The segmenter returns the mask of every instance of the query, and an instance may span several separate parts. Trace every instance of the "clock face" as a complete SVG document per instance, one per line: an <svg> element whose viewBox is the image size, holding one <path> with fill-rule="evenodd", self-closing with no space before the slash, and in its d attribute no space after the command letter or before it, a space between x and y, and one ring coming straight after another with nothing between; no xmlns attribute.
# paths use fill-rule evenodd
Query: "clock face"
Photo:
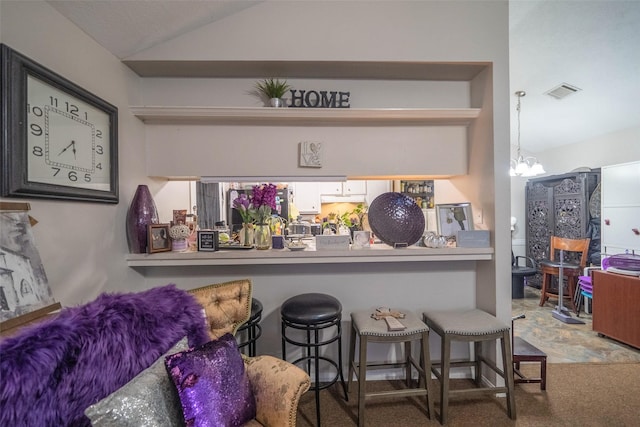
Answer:
<svg viewBox="0 0 640 427"><path fill-rule="evenodd" d="M33 76L27 75L27 181L102 191L111 190L110 116L104 111L81 99L51 85Z"/></svg>

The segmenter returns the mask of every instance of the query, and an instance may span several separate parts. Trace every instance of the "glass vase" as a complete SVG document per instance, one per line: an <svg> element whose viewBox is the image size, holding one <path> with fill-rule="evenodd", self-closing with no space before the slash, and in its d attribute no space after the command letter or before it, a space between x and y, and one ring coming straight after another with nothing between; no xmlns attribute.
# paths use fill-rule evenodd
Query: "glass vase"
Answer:
<svg viewBox="0 0 640 427"><path fill-rule="evenodd" d="M270 226L267 224L256 224L254 232L254 238L256 249L263 250L270 249L272 243Z"/></svg>
<svg viewBox="0 0 640 427"><path fill-rule="evenodd" d="M244 223L239 233L239 238L241 246L252 246L254 242L254 228L253 224L249 223Z"/></svg>

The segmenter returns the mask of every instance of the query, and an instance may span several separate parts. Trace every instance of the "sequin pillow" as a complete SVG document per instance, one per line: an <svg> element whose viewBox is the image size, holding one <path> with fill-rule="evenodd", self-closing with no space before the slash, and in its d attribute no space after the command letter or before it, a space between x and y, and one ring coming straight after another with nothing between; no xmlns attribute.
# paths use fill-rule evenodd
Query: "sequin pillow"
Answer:
<svg viewBox="0 0 640 427"><path fill-rule="evenodd" d="M211 341L198 347L167 356L165 360L166 369L178 392L186 425L190 427L225 427L240 426L255 418L256 412L256 405L244 364L233 335L227 333L217 340Z"/></svg>
<svg viewBox="0 0 640 427"><path fill-rule="evenodd" d="M184 425L179 399L171 380L167 376L164 361L165 357L188 348L188 342L186 337L181 340L164 355L122 387L111 394L85 410L85 414L90 420L93 427L110 427L114 426L125 427L171 427Z"/></svg>

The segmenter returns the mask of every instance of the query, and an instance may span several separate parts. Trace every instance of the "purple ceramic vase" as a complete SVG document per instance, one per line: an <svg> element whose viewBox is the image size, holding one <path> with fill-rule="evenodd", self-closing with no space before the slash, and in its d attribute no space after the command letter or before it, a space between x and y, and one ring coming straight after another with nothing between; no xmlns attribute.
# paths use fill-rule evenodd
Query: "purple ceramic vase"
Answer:
<svg viewBox="0 0 640 427"><path fill-rule="evenodd" d="M148 242L148 224L156 224L159 222L157 209L153 198L147 185L139 185L128 209L126 221L126 230L129 249L130 253L146 253Z"/></svg>

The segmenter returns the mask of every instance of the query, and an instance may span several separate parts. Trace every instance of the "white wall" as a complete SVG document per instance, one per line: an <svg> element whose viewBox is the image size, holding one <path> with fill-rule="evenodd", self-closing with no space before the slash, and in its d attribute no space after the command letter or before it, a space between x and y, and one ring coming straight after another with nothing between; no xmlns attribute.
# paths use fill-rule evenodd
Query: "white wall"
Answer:
<svg viewBox="0 0 640 427"><path fill-rule="evenodd" d="M640 127L622 130L575 144L567 145L535 154L538 159L544 166L547 173L543 176L567 173L577 168L585 167L594 168L640 160ZM528 178L515 177L511 179L511 215L516 217L518 221L516 231L512 234L514 251L515 255L525 255L525 234L526 228L525 223L526 219L525 204L525 186Z"/></svg>

